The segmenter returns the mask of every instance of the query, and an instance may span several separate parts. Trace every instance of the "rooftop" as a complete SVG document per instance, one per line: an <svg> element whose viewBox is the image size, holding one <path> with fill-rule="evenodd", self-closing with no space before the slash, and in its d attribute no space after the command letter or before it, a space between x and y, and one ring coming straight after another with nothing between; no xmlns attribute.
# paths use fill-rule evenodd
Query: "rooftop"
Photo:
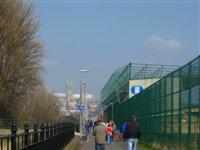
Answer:
<svg viewBox="0 0 200 150"><path fill-rule="evenodd" d="M109 79L105 85L101 92L101 100L102 100L104 104L112 102L115 98L115 100L119 98L122 99L126 99L128 94L128 86L129 80L140 79L146 79L161 78L175 70L179 68L179 66L169 65L148 64L129 63L130 64L121 67L115 71L114 72Z"/></svg>

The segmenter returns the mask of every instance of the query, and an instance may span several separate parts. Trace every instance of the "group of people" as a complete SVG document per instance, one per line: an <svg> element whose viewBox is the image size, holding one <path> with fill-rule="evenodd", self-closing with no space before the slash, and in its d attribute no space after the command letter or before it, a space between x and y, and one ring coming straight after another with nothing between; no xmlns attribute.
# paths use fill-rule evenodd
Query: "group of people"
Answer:
<svg viewBox="0 0 200 150"><path fill-rule="evenodd" d="M105 123L103 121L102 124L106 127L107 133L105 137L105 138L107 142L107 144L111 144L113 142L114 138L114 136L115 132L114 132L116 128L116 126L113 120L111 120ZM89 119L86 124L85 129L86 127L87 139L87 143L89 140L89 136L92 134L93 130L97 125L97 121L94 122L90 119Z"/></svg>
<svg viewBox="0 0 200 150"><path fill-rule="evenodd" d="M111 144L114 139L115 132L114 132L116 128L116 126L113 120L111 120L105 124L107 131L106 139L108 144Z"/></svg>
<svg viewBox="0 0 200 150"><path fill-rule="evenodd" d="M107 124L103 123L102 119L98 119L97 126L93 129L93 133L92 133L95 137L95 150L105 150L105 146L106 140L108 144L111 144L114 138L114 131L116 127L113 121L108 122ZM120 131L122 139L127 140L128 140L128 150L136 150L137 142L140 137L140 132L138 124L136 122L136 117L132 115L128 123L123 123L120 128Z"/></svg>

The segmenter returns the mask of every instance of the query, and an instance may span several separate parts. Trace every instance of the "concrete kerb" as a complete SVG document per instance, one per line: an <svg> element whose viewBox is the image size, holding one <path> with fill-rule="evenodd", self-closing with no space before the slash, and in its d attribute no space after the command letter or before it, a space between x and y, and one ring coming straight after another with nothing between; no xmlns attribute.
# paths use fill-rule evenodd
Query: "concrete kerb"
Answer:
<svg viewBox="0 0 200 150"><path fill-rule="evenodd" d="M63 150L77 150L80 144L80 141L83 141L81 140L86 141L87 137L86 134L82 133L84 134L80 134L79 132L75 132L75 136L71 141Z"/></svg>
<svg viewBox="0 0 200 150"><path fill-rule="evenodd" d="M80 137L76 135L75 136L72 140L71 140L69 144L67 145L66 146L63 150L77 150L79 146L80 142Z"/></svg>

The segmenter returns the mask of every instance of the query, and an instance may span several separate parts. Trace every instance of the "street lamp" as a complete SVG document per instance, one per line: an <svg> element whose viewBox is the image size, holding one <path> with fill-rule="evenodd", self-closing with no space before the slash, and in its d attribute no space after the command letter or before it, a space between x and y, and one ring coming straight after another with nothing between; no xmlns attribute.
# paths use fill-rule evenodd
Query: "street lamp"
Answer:
<svg viewBox="0 0 200 150"><path fill-rule="evenodd" d="M85 126L85 118L86 120L85 116L86 118L85 114L86 110L85 109L87 109L86 104L86 82L82 80L82 74L84 73L88 73L89 71L90 70L88 70L84 69L80 70L80 105L84 105L84 109L83 110L80 110L80 131L81 137Z"/></svg>
<svg viewBox="0 0 200 150"><path fill-rule="evenodd" d="M104 117L104 105L105 104L101 103L101 114L102 120L103 122L105 118Z"/></svg>
<svg viewBox="0 0 200 150"><path fill-rule="evenodd" d="M113 121L113 103L111 103L112 109L112 115L111 113L112 117L111 115Z"/></svg>

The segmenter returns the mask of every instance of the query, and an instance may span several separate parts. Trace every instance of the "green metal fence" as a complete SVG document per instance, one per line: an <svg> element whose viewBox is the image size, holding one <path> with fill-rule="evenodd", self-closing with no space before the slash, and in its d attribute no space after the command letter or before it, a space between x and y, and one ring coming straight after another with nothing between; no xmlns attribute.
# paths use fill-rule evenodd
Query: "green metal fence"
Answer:
<svg viewBox="0 0 200 150"><path fill-rule="evenodd" d="M178 149L185 150L183 149L192 150L200 150L200 56L199 56L184 66L162 78L160 80L149 87L142 92L134 96L130 99L122 103L116 101L113 106L109 105L105 111L105 115L107 118L111 118L111 114L113 114L113 118L116 123L118 127L122 122L127 121L129 117L133 114L137 116L137 120L140 126L142 134L142 140L148 142L153 143L157 143L162 148L166 147L173 150Z"/></svg>

